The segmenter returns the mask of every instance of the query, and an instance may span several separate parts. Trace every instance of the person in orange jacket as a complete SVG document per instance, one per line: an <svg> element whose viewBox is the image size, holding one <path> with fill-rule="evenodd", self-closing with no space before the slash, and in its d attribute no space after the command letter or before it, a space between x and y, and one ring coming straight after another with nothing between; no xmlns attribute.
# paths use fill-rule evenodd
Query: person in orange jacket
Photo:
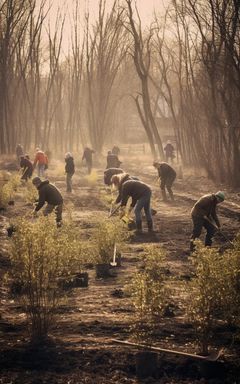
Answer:
<svg viewBox="0 0 240 384"><path fill-rule="evenodd" d="M43 151L38 148L36 148L36 153L33 165L34 168L37 167L37 171L38 177L44 177L45 175L45 171L48 167L48 159L46 155Z"/></svg>

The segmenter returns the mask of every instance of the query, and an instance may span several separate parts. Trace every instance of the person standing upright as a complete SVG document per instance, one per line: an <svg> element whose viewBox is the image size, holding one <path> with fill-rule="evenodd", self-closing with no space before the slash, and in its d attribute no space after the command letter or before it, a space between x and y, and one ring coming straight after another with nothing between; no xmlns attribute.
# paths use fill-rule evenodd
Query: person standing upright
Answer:
<svg viewBox="0 0 240 384"><path fill-rule="evenodd" d="M95 154L95 151L94 150L89 148L90 147L86 147L85 146L84 151L82 158L82 162L85 158L88 171L88 174L91 174L92 166L92 156L94 152Z"/></svg>
<svg viewBox="0 0 240 384"><path fill-rule="evenodd" d="M66 182L67 187L66 191L68 192L72 192L72 177L75 172L75 168L74 161L72 154L69 152L68 151L65 155L65 164Z"/></svg>
<svg viewBox="0 0 240 384"><path fill-rule="evenodd" d="M38 148L36 148L36 153L33 165L34 168L37 167L37 173L39 177L44 177L45 175L45 170L47 169L48 165L48 159L44 152Z"/></svg>
<svg viewBox="0 0 240 384"><path fill-rule="evenodd" d="M24 156L23 148L21 144L17 144L16 149L16 155L18 163L20 163L20 159L23 155Z"/></svg>
<svg viewBox="0 0 240 384"><path fill-rule="evenodd" d="M174 147L171 143L169 139L167 142L167 144L164 148L166 158L166 162L168 163L170 158L171 163L172 163L175 156L174 153L175 148Z"/></svg>

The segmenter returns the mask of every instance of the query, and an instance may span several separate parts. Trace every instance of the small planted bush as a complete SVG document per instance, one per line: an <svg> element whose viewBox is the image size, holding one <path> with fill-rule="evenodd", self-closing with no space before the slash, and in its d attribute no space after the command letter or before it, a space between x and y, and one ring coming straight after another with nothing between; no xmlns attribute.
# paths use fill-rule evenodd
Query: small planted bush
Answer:
<svg viewBox="0 0 240 384"><path fill-rule="evenodd" d="M141 329L143 329L146 325L155 327L169 302L169 289L166 285L166 276L164 270L164 265L166 254L163 249L154 245L148 245L143 254L143 267L134 275L130 285L130 291L136 315L135 333L138 338L144 336L146 339L146 330L142 333Z"/></svg>
<svg viewBox="0 0 240 384"><path fill-rule="evenodd" d="M0 188L0 207L5 207L8 203L14 199L14 195L21 183L20 182L20 176L17 174L12 174L9 178L7 182L1 187Z"/></svg>
<svg viewBox="0 0 240 384"><path fill-rule="evenodd" d="M26 189L25 194L25 198L27 203L31 203L31 204L35 203L38 198L38 192L35 186L33 185L31 180L28 180L25 184Z"/></svg>
<svg viewBox="0 0 240 384"><path fill-rule="evenodd" d="M56 319L56 309L60 302L63 295L58 283L62 277L82 270L82 266L85 261L85 248L79 237L77 229L71 224L65 225L60 229L56 228L54 217L51 216L39 218L37 221L31 222L22 217L14 223L16 230L12 238L12 246L11 259L13 267L12 270L12 278L18 283L21 288L21 294L18 296L20 301L24 306L29 322L29 329L31 337L34 342L41 342L46 339L51 326Z"/></svg>
<svg viewBox="0 0 240 384"><path fill-rule="evenodd" d="M110 219L99 222L94 232L92 237L94 253L95 253L95 259L96 263L108 264L112 261L114 249L114 246L116 243L118 248L124 244L127 240L129 235L125 228L123 223L118 219Z"/></svg>
<svg viewBox="0 0 240 384"><path fill-rule="evenodd" d="M208 354L208 348L216 326L219 320L229 323L239 324L240 314L240 301L239 297L240 289L240 256L239 247L240 243L238 238L233 249L226 251L221 255L217 249L205 247L199 242L192 258L192 262L195 268L195 277L187 284L187 292L190 296L187 305L187 311L190 319L195 329L198 342L202 353Z"/></svg>

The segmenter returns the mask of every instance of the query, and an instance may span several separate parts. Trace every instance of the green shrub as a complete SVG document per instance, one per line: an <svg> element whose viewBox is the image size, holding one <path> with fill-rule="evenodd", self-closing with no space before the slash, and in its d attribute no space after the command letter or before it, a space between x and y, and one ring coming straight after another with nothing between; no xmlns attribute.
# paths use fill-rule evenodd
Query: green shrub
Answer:
<svg viewBox="0 0 240 384"><path fill-rule="evenodd" d="M5 207L8 203L10 201L14 199L14 195L21 183L19 174L12 174L6 182L6 183L1 186L0 189L0 207Z"/></svg>
<svg viewBox="0 0 240 384"><path fill-rule="evenodd" d="M39 343L47 337L49 329L56 319L56 309L60 302L63 295L58 283L61 278L75 272L81 271L86 252L85 246L79 238L78 231L71 223L63 226L62 228L58 229L55 224L54 215L46 217L42 217L32 223L24 218L17 220L13 223L16 229L12 241L12 249L11 258L13 267L12 270L12 275L14 279L22 288L22 294L18 299L24 304L29 323L29 328L32 340Z"/></svg>
<svg viewBox="0 0 240 384"><path fill-rule="evenodd" d="M143 254L143 266L133 277L130 286L130 291L133 304L135 309L136 319L134 331L138 338L144 336L146 339L146 331L145 326L148 325L148 328L155 327L158 323L169 301L169 289L166 285L166 276L164 270L164 265L166 254L164 250L154 245L148 245Z"/></svg>
<svg viewBox="0 0 240 384"><path fill-rule="evenodd" d="M26 190L25 194L25 198L27 203L35 203L38 198L38 193L37 188L33 185L31 180L28 180L25 184Z"/></svg>
<svg viewBox="0 0 240 384"><path fill-rule="evenodd" d="M240 243L238 238L233 249L226 251L222 254L216 249L208 247L204 247L201 242L197 242L197 247L192 258L192 262L195 268L195 277L187 284L187 292L189 296L187 304L187 312L192 323L195 329L198 342L203 353L208 353L208 347L215 328L219 320L232 323L239 324L240 306L239 291L240 293Z"/></svg>
<svg viewBox="0 0 240 384"><path fill-rule="evenodd" d="M107 264L111 262L113 257L114 248L115 242L118 248L123 245L126 241L128 239L129 235L123 223L118 219L108 219L103 221L99 222L93 234L92 239L93 248L95 255L95 259L96 263L105 263Z"/></svg>

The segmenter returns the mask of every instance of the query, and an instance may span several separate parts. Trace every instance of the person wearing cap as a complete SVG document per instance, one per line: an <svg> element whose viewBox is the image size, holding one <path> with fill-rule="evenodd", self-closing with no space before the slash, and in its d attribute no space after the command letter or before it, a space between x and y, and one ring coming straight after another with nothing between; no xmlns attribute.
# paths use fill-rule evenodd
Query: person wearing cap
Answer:
<svg viewBox="0 0 240 384"><path fill-rule="evenodd" d="M154 161L153 166L157 169L159 178L161 181L160 185L163 201L167 201L166 188L168 192L171 200L173 201L174 200L174 196L172 191L172 187L173 183L176 178L176 173L174 169L168 164L165 162L160 162Z"/></svg>
<svg viewBox="0 0 240 384"><path fill-rule="evenodd" d="M32 181L33 185L37 188L39 196L38 202L33 212L33 215L36 216L38 211L43 207L46 202L47 204L43 212L44 216L46 216L55 211L56 217L56 221L58 226L61 226L62 219L63 199L61 194L57 187L52 184L47 180L42 181L39 177L35 177Z"/></svg>
<svg viewBox="0 0 240 384"><path fill-rule="evenodd" d="M208 194L203 196L196 202L191 211L192 220L193 222L193 230L190 243L190 250L193 251L194 249L194 239L199 238L203 227L206 229L205 246L212 246L212 238L215 232L215 226L220 227L220 223L216 211L217 205L223 202L225 198L224 192L220 191L214 194Z"/></svg>
<svg viewBox="0 0 240 384"><path fill-rule="evenodd" d="M72 191L72 177L75 172L74 158L70 152L67 152L65 155L65 164L66 182L67 187L66 191L71 193Z"/></svg>
<svg viewBox="0 0 240 384"><path fill-rule="evenodd" d="M46 168L47 170L48 164L48 159L46 155L43 151L38 148L36 148L36 153L33 165L34 168L37 167L37 171L38 177L44 177L45 173Z"/></svg>
<svg viewBox="0 0 240 384"><path fill-rule="evenodd" d="M174 147L171 143L170 140L168 140L166 146L164 148L166 159L167 164L169 160L170 159L172 163L175 156L174 153L175 148Z"/></svg>

